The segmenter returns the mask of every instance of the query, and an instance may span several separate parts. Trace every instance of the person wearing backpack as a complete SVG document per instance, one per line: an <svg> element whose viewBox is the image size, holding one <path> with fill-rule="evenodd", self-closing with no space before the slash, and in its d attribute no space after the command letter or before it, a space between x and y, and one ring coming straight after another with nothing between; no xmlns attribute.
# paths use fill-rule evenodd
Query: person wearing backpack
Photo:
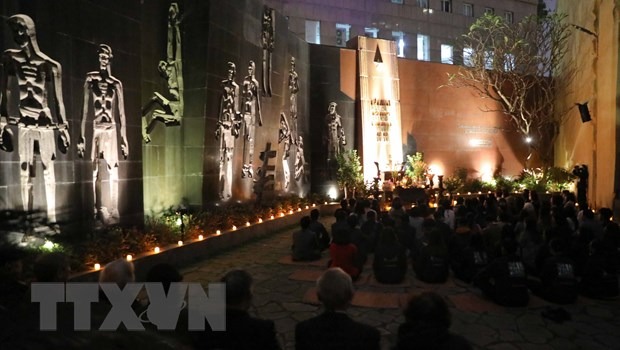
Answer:
<svg viewBox="0 0 620 350"><path fill-rule="evenodd" d="M502 251L503 255L493 260L487 267L483 269L474 277L473 282L485 295L499 305L508 306L526 306L529 301L529 293L527 285L527 276L524 265L520 257L516 254L518 247L516 240L509 238L502 239Z"/></svg>
<svg viewBox="0 0 620 350"><path fill-rule="evenodd" d="M570 304L575 302L578 296L578 282L575 273L575 265L573 261L567 254L567 244L562 238L555 238L550 241L549 246L551 256L544 261L540 274L541 284L532 284L532 292L551 302L559 304Z"/></svg>

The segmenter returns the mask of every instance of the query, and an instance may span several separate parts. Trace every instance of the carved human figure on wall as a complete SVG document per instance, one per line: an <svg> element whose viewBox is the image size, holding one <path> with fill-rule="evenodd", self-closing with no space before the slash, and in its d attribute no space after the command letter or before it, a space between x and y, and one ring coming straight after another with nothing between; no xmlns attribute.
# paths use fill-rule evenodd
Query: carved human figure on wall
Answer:
<svg viewBox="0 0 620 350"><path fill-rule="evenodd" d="M70 145L70 138L62 93L61 65L40 51L37 41L34 22L28 15L19 14L9 17L8 22L14 41L20 48L6 50L2 56L2 72L0 76L0 130L5 130L7 124L17 125L18 133L18 150L19 154L21 195L24 210L30 210L32 202L31 194L33 186L32 179L35 174L35 157L37 150L42 164L47 208L47 217L50 222L56 222L56 187L54 164L57 146L64 154ZM12 149L13 145L4 145L1 149ZM59 131L57 143L55 139L55 130ZM17 110L10 110L16 101Z"/></svg>
<svg viewBox="0 0 620 350"><path fill-rule="evenodd" d="M278 143L284 143L283 155L282 156L282 161L284 177L284 189L288 189L290 182L290 169L289 165L290 151L291 145L293 142L292 136L289 124L286 117L284 113L280 113L280 120L279 139Z"/></svg>
<svg viewBox="0 0 620 350"><path fill-rule="evenodd" d="M262 68L262 90L263 96L272 96L271 82L272 62L272 54L274 49L275 39L275 10L266 6L264 8L262 27L262 35L261 37L263 53Z"/></svg>
<svg viewBox="0 0 620 350"><path fill-rule="evenodd" d="M150 100L142 109L142 137L147 144L151 141L150 134L158 121L166 126L176 126L180 125L183 114L184 107L183 94L184 86L183 81L182 58L181 33L180 28L179 8L177 3L172 3L169 8L168 19L167 52L167 57L166 61L160 61L158 65L158 70L161 76L165 79L169 97L167 98L155 91L153 96ZM147 116L153 111L149 122Z"/></svg>
<svg viewBox="0 0 620 350"><path fill-rule="evenodd" d="M218 126L216 133L216 139L220 141L220 145L219 180L220 190L219 194L221 199L229 199L232 195L232 168L235 139L239 136L240 123L241 119L239 108L239 85L234 81L236 73L236 67L234 63L228 61L228 67L227 78L222 81L222 93L220 103Z"/></svg>
<svg viewBox="0 0 620 350"><path fill-rule="evenodd" d="M244 157L242 173L242 177L253 177L253 169L252 165L254 152L255 132L255 126L258 121L258 126L262 126L262 120L260 103L259 84L255 76L255 65L254 61L250 61L248 67L248 74L245 78L242 87L242 110L244 130L244 146L243 155Z"/></svg>
<svg viewBox="0 0 620 350"><path fill-rule="evenodd" d="M292 132L294 140L296 141L297 131L297 94L299 90L299 80L298 74L295 69L296 64L295 61L295 57L291 57L291 67L289 72L288 85L290 97L290 116L292 120Z"/></svg>
<svg viewBox="0 0 620 350"><path fill-rule="evenodd" d="M305 158L304 153L303 136L299 135L296 144L297 150L296 148L295 169L295 180L300 181L304 177L305 173Z"/></svg>
<svg viewBox="0 0 620 350"><path fill-rule="evenodd" d="M111 72L112 49L108 45L102 44L98 48L99 64L99 70L87 73L84 85L84 98L79 141L77 145L78 157L84 158L86 150L85 138L86 132L86 121L92 109L93 136L92 137L90 158L93 163L93 184L94 212L95 218L100 218L103 223L108 224L117 223L119 219L118 204L118 182L119 178L118 171L119 164L117 131L120 131L121 140L120 145L122 155L126 160L129 150L126 133L126 121L124 103L123 87L121 81L114 77ZM100 181L99 164L101 159L105 160L109 177L109 186L110 206L109 211L97 194Z"/></svg>
<svg viewBox="0 0 620 350"><path fill-rule="evenodd" d="M327 145L328 154L327 161L335 160L337 155L341 153L343 146L346 145L346 139L342 125L341 116L336 112L337 103L331 102L328 108L328 113L326 117L326 126L327 128L325 136L325 141Z"/></svg>

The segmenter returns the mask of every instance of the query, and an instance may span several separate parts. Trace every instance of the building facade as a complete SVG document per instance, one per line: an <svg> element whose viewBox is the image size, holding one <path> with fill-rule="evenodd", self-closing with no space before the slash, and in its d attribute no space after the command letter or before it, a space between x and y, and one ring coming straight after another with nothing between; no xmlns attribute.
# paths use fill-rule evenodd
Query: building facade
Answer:
<svg viewBox="0 0 620 350"><path fill-rule="evenodd" d="M509 21L517 22L527 15L535 14L537 10L538 0L368 0L265 0L266 4L274 8L288 18L289 30L311 43L344 47L349 39L359 36L365 36L396 41L399 57L428 61L448 63L457 62L463 53L456 52L454 39L465 32L474 21L488 11L504 17Z"/></svg>

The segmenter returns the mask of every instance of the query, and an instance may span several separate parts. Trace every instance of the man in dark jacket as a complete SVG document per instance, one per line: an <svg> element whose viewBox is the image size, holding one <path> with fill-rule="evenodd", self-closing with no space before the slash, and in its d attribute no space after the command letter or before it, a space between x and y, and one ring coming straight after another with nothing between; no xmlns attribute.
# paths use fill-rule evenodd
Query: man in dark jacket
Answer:
<svg viewBox="0 0 620 350"><path fill-rule="evenodd" d="M295 331L296 349L301 350L309 349L326 350L332 349L337 350L347 349L366 350L380 350L380 334L378 330L370 326L352 320L345 311L353 297L354 291L351 277L340 268L330 268L317 280L317 294L325 309L321 315L312 318L298 323Z"/></svg>
<svg viewBox="0 0 620 350"><path fill-rule="evenodd" d="M243 270L234 270L227 273L221 280L226 286L226 331L213 331L209 329L194 337L194 348L199 349L225 349L236 350L281 349L276 337L274 321L260 319L250 316L248 312L252 302L252 294L251 290L252 278L249 273Z"/></svg>

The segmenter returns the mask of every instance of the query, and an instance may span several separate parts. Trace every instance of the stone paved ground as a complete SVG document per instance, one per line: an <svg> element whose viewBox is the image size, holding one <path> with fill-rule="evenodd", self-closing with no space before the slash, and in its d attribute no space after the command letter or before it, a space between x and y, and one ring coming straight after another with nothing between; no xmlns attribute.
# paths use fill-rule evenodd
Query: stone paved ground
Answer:
<svg viewBox="0 0 620 350"><path fill-rule="evenodd" d="M414 293L431 289L447 297L453 317L452 331L464 336L478 349L510 350L515 349L563 349L620 349L620 300L600 301L581 299L576 304L564 307L572 316L572 320L559 324L541 317L541 313L549 304L533 301L528 308L504 308L485 303L473 305L453 300L480 300L476 289L452 279L442 285L426 285L413 278L413 273L410 268L408 273L413 285L405 288L362 286L357 290L370 290L391 292ZM286 230L228 251L183 269L186 282L214 283L228 270L239 268L248 270L254 276L254 308L251 312L259 317L274 320L281 343L288 349L294 349L294 330L296 323L321 313L320 307L302 303L303 294L315 283L289 280L288 276L296 270L318 268L279 264L278 260L288 254L293 230ZM404 320L400 309L382 309L351 307L347 311L353 318L379 328L382 334L382 349L388 349L394 345L397 328ZM332 221L327 219L323 221L328 228Z"/></svg>

